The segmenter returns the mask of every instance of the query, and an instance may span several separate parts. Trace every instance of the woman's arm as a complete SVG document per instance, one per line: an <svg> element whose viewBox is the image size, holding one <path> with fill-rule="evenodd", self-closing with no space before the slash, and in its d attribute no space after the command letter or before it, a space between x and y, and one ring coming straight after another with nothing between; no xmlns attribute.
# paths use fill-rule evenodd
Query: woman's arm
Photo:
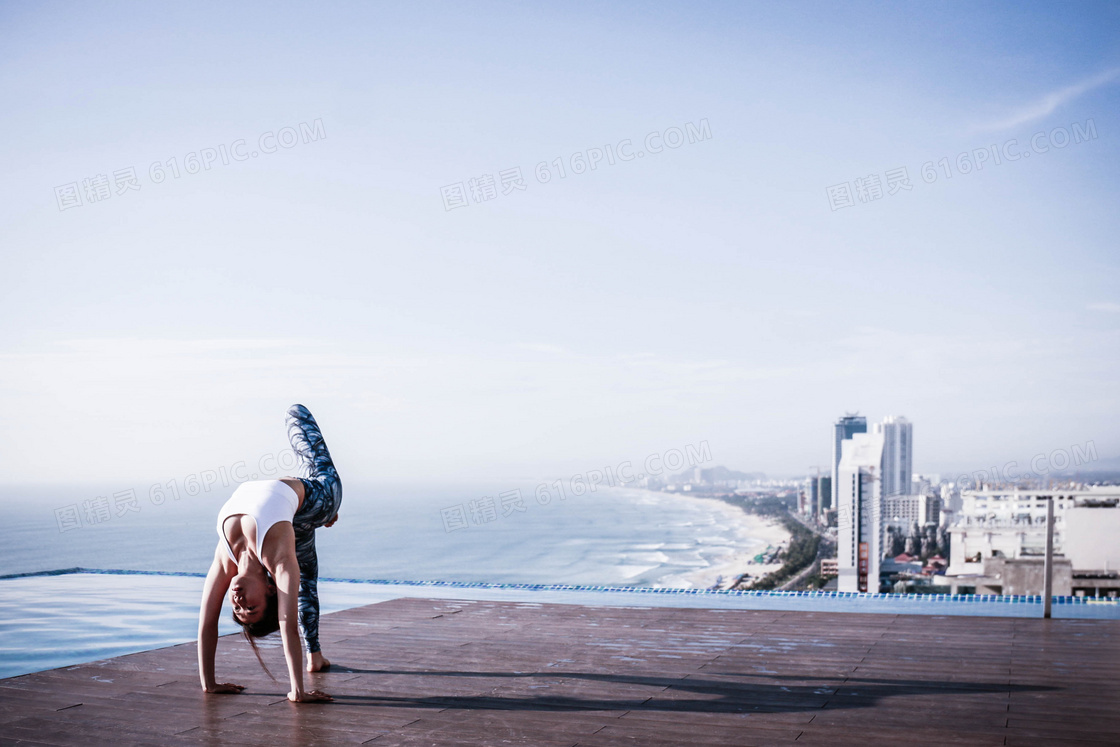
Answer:
<svg viewBox="0 0 1120 747"><path fill-rule="evenodd" d="M221 554L223 550L220 541L205 581L200 610L198 634L198 658L200 682L204 691L211 693L238 693L244 690L243 686L230 683L217 683L215 677L215 654L218 636L218 622L224 598L232 577L225 569Z"/></svg>
<svg viewBox="0 0 1120 747"><path fill-rule="evenodd" d="M288 699L293 702L330 701L332 697L318 690L305 691L303 685L303 653L299 634L298 597L300 586L300 568L296 557L294 531L290 524L282 525L278 524L270 531L268 541L273 542L273 533L277 534L275 547L281 548L272 564L272 572L276 586L280 629L291 685Z"/></svg>

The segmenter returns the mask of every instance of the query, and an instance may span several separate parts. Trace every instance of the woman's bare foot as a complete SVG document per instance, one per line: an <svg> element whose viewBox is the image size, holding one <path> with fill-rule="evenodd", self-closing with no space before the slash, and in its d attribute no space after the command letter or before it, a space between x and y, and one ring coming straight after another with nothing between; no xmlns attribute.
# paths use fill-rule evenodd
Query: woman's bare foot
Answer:
<svg viewBox="0 0 1120 747"><path fill-rule="evenodd" d="M307 672L312 673L329 670L330 666L330 661L325 658L320 651L310 654L307 664Z"/></svg>

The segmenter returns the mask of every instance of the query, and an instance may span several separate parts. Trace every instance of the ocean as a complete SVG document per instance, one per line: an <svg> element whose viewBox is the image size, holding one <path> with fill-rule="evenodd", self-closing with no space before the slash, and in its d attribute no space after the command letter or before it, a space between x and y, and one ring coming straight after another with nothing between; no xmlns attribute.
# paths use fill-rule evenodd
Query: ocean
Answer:
<svg viewBox="0 0 1120 747"><path fill-rule="evenodd" d="M774 539L773 529L737 508L718 501L636 490L603 488L577 496L537 495L536 484L497 483L477 486L347 485L338 523L316 531L320 577L341 579L690 587L711 585L723 564L737 567L742 554L761 551ZM74 568L205 574L217 544L216 515L235 486L187 491L123 485L0 487L5 520L0 525L0 576ZM0 678L194 640L201 581L199 577L70 575L0 579ZM319 590L324 613L394 596L380 586L322 583ZM237 627L223 614L219 632L232 634Z"/></svg>
<svg viewBox="0 0 1120 747"><path fill-rule="evenodd" d="M720 501L626 488L603 488L580 495L537 494L537 483L510 483L465 486L415 485L346 485L338 524L317 531L320 576L332 578L636 585L689 584L684 577L701 578L705 568L715 568L735 555L763 551L773 538L760 520ZM37 486L0 488L6 519L0 527L0 575L78 567L206 573L217 541L215 515L234 488L217 486L189 497L181 486L176 493L125 484L113 486Z"/></svg>

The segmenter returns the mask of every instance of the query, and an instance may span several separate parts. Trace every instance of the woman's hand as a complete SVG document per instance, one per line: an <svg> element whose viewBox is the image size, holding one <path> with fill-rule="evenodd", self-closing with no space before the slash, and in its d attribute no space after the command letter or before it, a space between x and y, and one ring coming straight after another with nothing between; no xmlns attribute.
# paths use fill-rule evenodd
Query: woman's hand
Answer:
<svg viewBox="0 0 1120 747"><path fill-rule="evenodd" d="M323 525L324 527L328 528L333 526L337 521L338 519L338 512L328 522Z"/></svg>
<svg viewBox="0 0 1120 747"><path fill-rule="evenodd" d="M231 683L216 683L205 688L205 692L219 694L237 694L242 692L245 688L244 686Z"/></svg>
<svg viewBox="0 0 1120 747"><path fill-rule="evenodd" d="M298 703L315 702L328 702L333 701L333 697L319 690L310 690L312 691L294 692L289 692L287 696L289 701Z"/></svg>

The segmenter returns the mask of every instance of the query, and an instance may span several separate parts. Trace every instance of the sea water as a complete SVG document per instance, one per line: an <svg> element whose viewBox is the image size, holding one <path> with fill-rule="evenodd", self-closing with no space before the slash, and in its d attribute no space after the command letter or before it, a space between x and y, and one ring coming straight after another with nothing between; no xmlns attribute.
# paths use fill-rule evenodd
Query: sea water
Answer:
<svg viewBox="0 0 1120 747"><path fill-rule="evenodd" d="M639 490L601 488L578 495L537 492L537 483L496 483L467 486L346 486L338 523L315 533L321 577L383 580L625 585L656 585L659 579L715 565L734 551L763 549L766 542L751 534L759 522L731 505ZM6 487L0 490L5 521L0 522L0 576L76 567L205 574L217 547L216 515L235 486L217 487L190 496L182 489L111 485ZM0 579L0 678L193 640L202 579L178 577L74 575ZM372 587L324 583L319 586L324 613L393 596ZM236 631L224 614L220 622L222 634Z"/></svg>
<svg viewBox="0 0 1120 747"><path fill-rule="evenodd" d="M735 551L762 551L767 542L752 534L759 521L730 505L635 489L601 487L578 495L539 491L534 483L497 483L466 486L347 485L337 525L316 531L320 575L334 578L649 585L663 578L714 565ZM216 513L235 487L216 487L193 496L142 486L0 487L5 520L0 526L0 575L76 567L206 573L217 545Z"/></svg>

